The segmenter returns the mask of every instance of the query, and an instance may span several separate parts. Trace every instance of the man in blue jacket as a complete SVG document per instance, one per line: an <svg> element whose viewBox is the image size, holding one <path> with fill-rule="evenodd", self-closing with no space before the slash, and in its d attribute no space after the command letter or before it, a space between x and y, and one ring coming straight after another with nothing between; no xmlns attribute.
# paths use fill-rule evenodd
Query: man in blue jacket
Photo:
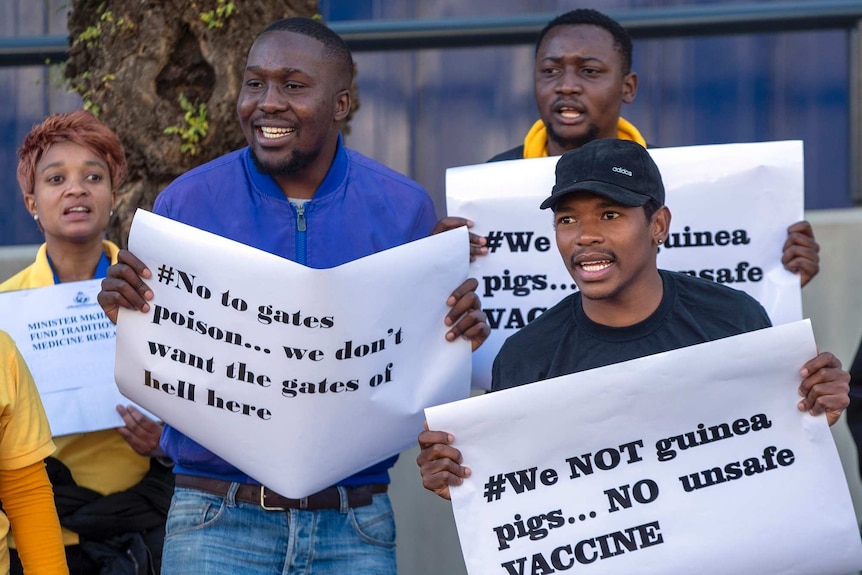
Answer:
<svg viewBox="0 0 862 575"><path fill-rule="evenodd" d="M349 111L353 61L345 41L322 24L306 18L289 18L272 23L255 41L249 53L236 111L249 146L214 160L179 177L158 197L153 210L161 215L315 268L329 268L430 235L437 221L430 197L417 183L344 146L339 130ZM241 573L395 574L395 526L386 492L394 456L303 500L290 500L270 490L167 424L162 439L163 450L175 461L177 487L168 520L162 574ZM120 306L147 312L152 295L143 280L153 277L138 259L125 250L106 277L98 301L114 321ZM451 295L447 339L468 337L477 348L489 331L475 293L476 280L468 280Z"/></svg>

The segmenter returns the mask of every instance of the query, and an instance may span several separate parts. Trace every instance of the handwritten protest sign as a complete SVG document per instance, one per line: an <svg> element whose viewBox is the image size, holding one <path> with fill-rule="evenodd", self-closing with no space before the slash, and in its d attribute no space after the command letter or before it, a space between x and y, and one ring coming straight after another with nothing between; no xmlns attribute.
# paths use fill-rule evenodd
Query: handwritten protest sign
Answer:
<svg viewBox="0 0 862 575"><path fill-rule="evenodd" d="M802 318L799 278L782 267L781 256L789 225L803 219L803 179L802 142L782 142L683 147L649 150L663 176L667 204L672 213L671 234L659 253L659 267L709 279L749 293L765 307L775 325ZM491 163L448 169L446 182L448 214L474 220L473 232L487 237L489 255L478 258L471 266L471 274L480 279L479 293L492 330L490 337L474 355L474 387L489 389L492 361L505 339L576 288L561 261L554 239L552 212L537 207L553 188L556 157Z"/></svg>
<svg viewBox="0 0 862 575"><path fill-rule="evenodd" d="M613 574L720 575L744 573L842 574L862 568L862 545L841 464L824 416L814 417L797 409L800 366L816 354L810 323L801 321L426 409L430 429L450 431L472 474L461 486L449 488L461 544L469 574L534 575L565 572Z"/></svg>
<svg viewBox="0 0 862 575"><path fill-rule="evenodd" d="M154 275L148 283L155 295L147 314L122 310L118 321L116 378L121 391L202 445L267 486L288 497L302 498L409 447L423 427L423 407L466 397L469 391L471 345L467 340L445 341L446 298L467 278L468 243L465 229L453 230L326 270L313 269L140 210L135 217L130 236L130 250L145 262Z"/></svg>
<svg viewBox="0 0 862 575"><path fill-rule="evenodd" d="M104 314L96 300L100 287L100 279L81 282L70 282L47 287L0 293L0 327L15 340L32 373L40 393L53 434L57 436L122 426L123 422L115 409L116 404L129 403L118 391L113 378L116 329Z"/></svg>

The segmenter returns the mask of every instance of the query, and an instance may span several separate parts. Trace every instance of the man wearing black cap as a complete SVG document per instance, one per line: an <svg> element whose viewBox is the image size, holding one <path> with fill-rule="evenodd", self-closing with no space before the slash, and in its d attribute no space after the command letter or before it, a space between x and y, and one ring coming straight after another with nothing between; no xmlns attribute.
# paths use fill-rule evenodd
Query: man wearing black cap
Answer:
<svg viewBox="0 0 862 575"><path fill-rule="evenodd" d="M540 208L553 210L556 241L566 267L579 289L508 339L496 357L493 368L492 390L496 391L769 327L771 322L761 305L747 294L713 282L657 268L657 248L666 240L672 215L664 203L665 195L660 173L647 151L635 142L601 138L562 155L556 166L556 185ZM825 413L831 426L848 404L849 377L832 353L821 353L802 367L799 409L816 414ZM457 485L470 473L461 463L461 453L450 445L454 439L446 432L426 431L418 436L422 450L416 459L426 488L448 499L450 485Z"/></svg>

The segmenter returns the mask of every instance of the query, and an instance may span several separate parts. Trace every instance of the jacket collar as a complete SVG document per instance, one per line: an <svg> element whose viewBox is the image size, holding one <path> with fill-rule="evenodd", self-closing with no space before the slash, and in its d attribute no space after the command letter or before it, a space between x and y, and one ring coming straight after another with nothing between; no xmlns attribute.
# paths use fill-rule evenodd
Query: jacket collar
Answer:
<svg viewBox="0 0 862 575"><path fill-rule="evenodd" d="M318 200L335 192L343 187L347 175L349 160L347 150L343 144L342 136L339 132L335 156L325 177L314 194L313 200ZM255 187L263 193L269 196L280 199L286 199L284 194L277 182L269 175L259 171L251 157L250 149L246 147L243 153L247 171Z"/></svg>

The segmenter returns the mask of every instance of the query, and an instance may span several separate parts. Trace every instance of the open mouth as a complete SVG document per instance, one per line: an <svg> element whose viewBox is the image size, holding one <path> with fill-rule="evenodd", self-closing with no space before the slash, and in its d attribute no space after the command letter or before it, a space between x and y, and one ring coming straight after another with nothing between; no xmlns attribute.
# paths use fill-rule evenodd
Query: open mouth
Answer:
<svg viewBox="0 0 862 575"><path fill-rule="evenodd" d="M272 127L268 126L261 126L257 128L264 139L275 139L283 137L295 132L295 128Z"/></svg>
<svg viewBox="0 0 862 575"><path fill-rule="evenodd" d="M572 120L579 118L582 114L581 112L572 108L567 107L563 107L558 110L560 116L565 119Z"/></svg>
<svg viewBox="0 0 862 575"><path fill-rule="evenodd" d="M573 122L586 115L586 111L580 102L572 100L557 100L553 106L553 111L560 120L569 122Z"/></svg>
<svg viewBox="0 0 862 575"><path fill-rule="evenodd" d="M583 262L578 265L585 271L588 272L597 272L605 269L611 266L612 264L611 260L603 260L599 261Z"/></svg>

